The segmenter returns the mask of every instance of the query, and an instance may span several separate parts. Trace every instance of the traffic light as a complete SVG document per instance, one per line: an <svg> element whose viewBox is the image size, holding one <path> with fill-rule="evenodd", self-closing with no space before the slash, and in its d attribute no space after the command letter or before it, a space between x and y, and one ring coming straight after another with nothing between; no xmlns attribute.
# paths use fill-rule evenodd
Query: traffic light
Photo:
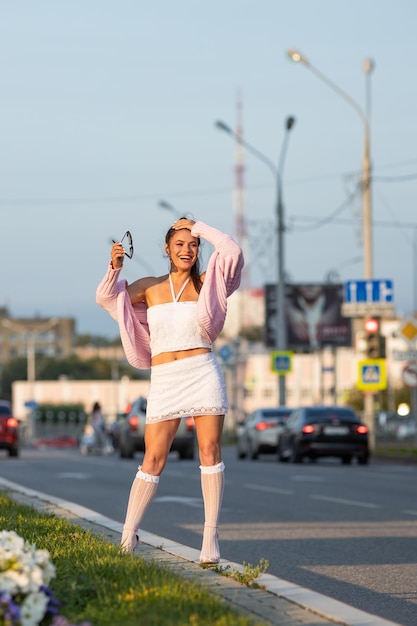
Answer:
<svg viewBox="0 0 417 626"><path fill-rule="evenodd" d="M380 325L378 320L373 318L365 320L364 326L366 333L366 354L367 358L372 359L385 358L385 337L380 334Z"/></svg>
<svg viewBox="0 0 417 626"><path fill-rule="evenodd" d="M378 332L370 333L368 331L366 338L366 355L368 359L376 359L380 358L380 337Z"/></svg>

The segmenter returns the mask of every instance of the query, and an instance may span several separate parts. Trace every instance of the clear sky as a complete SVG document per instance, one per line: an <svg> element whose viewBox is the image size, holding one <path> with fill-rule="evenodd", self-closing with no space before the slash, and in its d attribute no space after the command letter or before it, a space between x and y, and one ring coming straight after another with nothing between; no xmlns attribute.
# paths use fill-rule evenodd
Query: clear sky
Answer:
<svg viewBox="0 0 417 626"><path fill-rule="evenodd" d="M373 217L374 277L393 279L397 312L404 315L413 309L413 273L417 252L417 80L417 3L413 0L300 0L293 2L274 0L153 0L70 0L3 0L0 9L0 196L1 249L0 306L8 306L11 316L75 316L78 332L116 336L118 327L95 303L95 290L109 262L110 239L132 230L136 258L125 263L124 277L129 281L148 273L164 274L168 266L162 252L163 237L174 215L157 204L163 199L182 212L234 234L232 199L235 142L213 126L218 119L235 128L237 91L241 90L244 138L277 164L283 140L285 119L290 115L297 118L289 139L283 182L286 230L285 267L292 282L323 282L330 271L339 272L341 282L364 277L361 198L355 192L361 167L365 125L353 107L305 67L288 61L285 50L297 47L317 69L346 92L364 110L370 112L373 173ZM264 163L245 153L246 214L250 245L250 276L253 287L276 281L275 222L276 181ZM376 67L367 82L362 65L365 58L373 58Z"/></svg>

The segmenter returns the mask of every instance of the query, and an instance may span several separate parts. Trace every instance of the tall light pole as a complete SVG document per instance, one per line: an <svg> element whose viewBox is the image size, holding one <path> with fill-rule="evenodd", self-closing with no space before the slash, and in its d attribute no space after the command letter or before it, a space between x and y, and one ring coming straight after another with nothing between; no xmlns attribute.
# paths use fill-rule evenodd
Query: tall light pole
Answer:
<svg viewBox="0 0 417 626"><path fill-rule="evenodd" d="M353 98L323 74L314 66L308 60L308 59L295 49L289 49L286 54L293 62L302 64L337 93L354 108L360 117L364 126L364 140L361 184L363 201L363 236L364 258L364 279L371 279L373 276L373 256L372 233L372 208L371 185L371 167L370 144L370 116L369 108L370 98L369 79L367 82L367 112L365 112ZM365 59L363 66L364 71L368 79L374 68L374 62L370 59Z"/></svg>
<svg viewBox="0 0 417 626"><path fill-rule="evenodd" d="M412 249L413 257L413 269L412 273L413 279L413 315L417 318L417 225L413 229Z"/></svg>
<svg viewBox="0 0 417 626"><path fill-rule="evenodd" d="M35 326L29 323L22 322L5 319L0 319L0 325L13 331L22 334L26 341L27 345L27 364L28 398L31 402L35 402L35 392L36 370L35 364L36 352L36 338L38 334L51 329L59 323L59 318L55 317L43 323ZM35 434L35 414L31 410L30 415L29 429L28 436L33 438Z"/></svg>
<svg viewBox="0 0 417 626"><path fill-rule="evenodd" d="M27 336L26 340L27 346L27 379L29 383L31 383L29 390L33 395L34 390L33 386L36 380L35 356L36 354L36 336L40 333L45 332L55 326L59 321L59 317L55 317L37 326L34 326L29 323L14 321L7 319L0 320L1 325L11 330Z"/></svg>
<svg viewBox="0 0 417 626"><path fill-rule="evenodd" d="M364 260L364 279L372 279L373 273L372 217L371 176L370 133L370 76L374 68L374 62L367 58L362 66L367 77L366 88L366 113L353 98L318 70L297 50L291 49L286 52L288 57L296 63L301 63L352 106L360 118L364 127L364 139L361 184L363 201L363 238ZM374 442L374 397L372 393L365 393L364 400L364 418L370 430L371 446Z"/></svg>
<svg viewBox="0 0 417 626"><path fill-rule="evenodd" d="M168 202L164 200L160 200L158 204L160 207L170 211L171 212L178 218L182 217L183 214L171 204Z"/></svg>
<svg viewBox="0 0 417 626"><path fill-rule="evenodd" d="M285 351L287 347L287 343L285 309L285 269L284 236L285 229L283 195L283 173L289 138L289 134L295 122L295 117L290 116L285 119L285 132L282 144L278 163L278 167L265 155L231 129L228 125L221 121L217 121L215 125L219 129L229 134L242 144L245 148L266 165L272 173L275 179L277 188L276 205L277 251L277 278L276 301L277 306L276 319L276 347L278 351ZM278 389L280 406L286 405L286 395L285 376L279 375L279 385Z"/></svg>

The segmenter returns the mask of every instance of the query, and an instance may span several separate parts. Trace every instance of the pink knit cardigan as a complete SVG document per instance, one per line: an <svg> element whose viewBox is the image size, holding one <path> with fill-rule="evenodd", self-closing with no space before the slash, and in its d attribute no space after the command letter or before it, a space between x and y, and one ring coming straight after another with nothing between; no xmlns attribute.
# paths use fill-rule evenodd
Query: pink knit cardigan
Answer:
<svg viewBox="0 0 417 626"><path fill-rule="evenodd" d="M240 285L241 272L244 264L242 250L231 237L199 221L192 226L191 234L196 237L202 237L211 243L215 249L209 260L203 285L198 298L197 314L198 322L210 343L214 342L223 328L227 310L227 299ZM127 289L127 280L118 280L121 269L114 270L110 263L107 271L96 292L96 302L106 310L118 323L122 343L128 362L137 369L149 369L151 365L151 354L146 302L142 302L132 305Z"/></svg>

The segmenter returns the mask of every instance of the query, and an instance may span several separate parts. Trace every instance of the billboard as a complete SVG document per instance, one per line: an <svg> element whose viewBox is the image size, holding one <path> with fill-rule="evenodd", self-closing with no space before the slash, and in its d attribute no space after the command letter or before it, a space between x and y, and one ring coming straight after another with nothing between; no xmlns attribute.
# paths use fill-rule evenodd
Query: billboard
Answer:
<svg viewBox="0 0 417 626"><path fill-rule="evenodd" d="M328 346L352 346L351 325L351 319L342 316L343 290L343 284L332 284L310 283L308 284L287 284L285 290L285 320L287 343L287 348L298 351L312 351ZM270 347L276 347L276 285L265 285L265 310L266 314L265 327L265 346Z"/></svg>

